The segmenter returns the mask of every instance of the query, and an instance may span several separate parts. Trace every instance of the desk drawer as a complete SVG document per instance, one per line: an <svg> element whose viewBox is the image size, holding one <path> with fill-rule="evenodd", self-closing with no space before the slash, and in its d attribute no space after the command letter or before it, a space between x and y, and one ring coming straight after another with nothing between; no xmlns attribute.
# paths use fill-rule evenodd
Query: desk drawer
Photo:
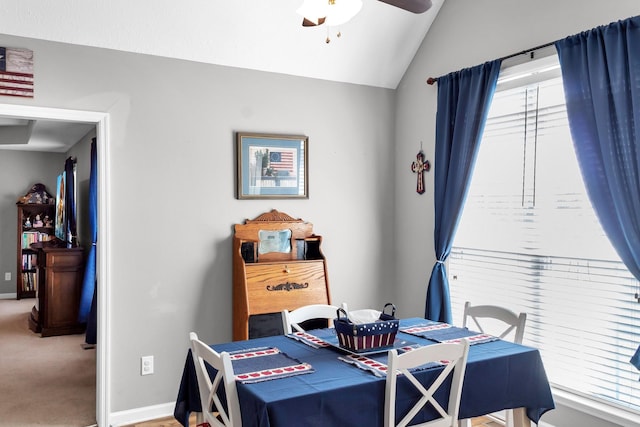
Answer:
<svg viewBox="0 0 640 427"><path fill-rule="evenodd" d="M327 286L325 282L325 276L324 265L322 261L292 262L294 263L255 264L246 266L246 274L247 292L249 307L249 313L255 314L272 313L287 309L292 310L306 304L329 304Z"/></svg>

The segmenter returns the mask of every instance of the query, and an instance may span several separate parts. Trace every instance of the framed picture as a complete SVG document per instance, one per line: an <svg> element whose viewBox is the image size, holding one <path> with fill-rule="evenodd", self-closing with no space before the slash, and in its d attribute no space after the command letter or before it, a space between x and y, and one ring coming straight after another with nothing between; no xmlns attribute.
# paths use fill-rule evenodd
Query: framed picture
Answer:
<svg viewBox="0 0 640 427"><path fill-rule="evenodd" d="M237 199L277 198L308 198L308 137L301 135L279 135L236 132L237 152Z"/></svg>

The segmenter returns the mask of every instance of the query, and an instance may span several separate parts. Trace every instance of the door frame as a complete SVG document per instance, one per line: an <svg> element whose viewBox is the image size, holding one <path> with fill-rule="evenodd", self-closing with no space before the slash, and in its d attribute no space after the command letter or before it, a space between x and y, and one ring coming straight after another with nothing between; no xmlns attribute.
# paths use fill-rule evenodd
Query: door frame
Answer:
<svg viewBox="0 0 640 427"><path fill-rule="evenodd" d="M97 175L98 198L98 214L97 267L97 282L101 284L97 289L98 304L97 309L96 381L96 420L98 426L109 426L111 409L110 394L110 340L108 332L110 323L110 279L109 275L110 265L108 229L109 229L110 194L108 190L110 186L109 151L110 144L109 131L109 114L104 112L86 111L8 104L0 104L0 116L15 118L51 120L74 122L93 123L96 128L98 176Z"/></svg>

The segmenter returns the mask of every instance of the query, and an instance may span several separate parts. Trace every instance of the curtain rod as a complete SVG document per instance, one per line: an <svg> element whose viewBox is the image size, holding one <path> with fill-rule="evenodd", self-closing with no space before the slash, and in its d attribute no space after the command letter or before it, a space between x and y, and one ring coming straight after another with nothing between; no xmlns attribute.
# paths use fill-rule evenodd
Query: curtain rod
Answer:
<svg viewBox="0 0 640 427"><path fill-rule="evenodd" d="M499 60L503 61L510 58L525 54L530 54L533 59L533 53L538 50L551 46L555 44L555 42L550 42L528 49L515 53L499 58ZM425 81L430 85L432 85L437 82L440 77L436 78L430 77Z"/></svg>

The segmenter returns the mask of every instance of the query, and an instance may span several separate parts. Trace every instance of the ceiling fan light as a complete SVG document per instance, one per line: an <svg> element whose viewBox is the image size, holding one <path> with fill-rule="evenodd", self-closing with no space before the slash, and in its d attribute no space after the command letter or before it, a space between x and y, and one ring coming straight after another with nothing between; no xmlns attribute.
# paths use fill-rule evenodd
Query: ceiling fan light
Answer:
<svg viewBox="0 0 640 427"><path fill-rule="evenodd" d="M326 16L326 25L331 26L338 26L346 23L359 13L363 6L362 0L335 0L328 3L328 12Z"/></svg>
<svg viewBox="0 0 640 427"><path fill-rule="evenodd" d="M320 19L319 17L327 17L328 1L326 0L304 0L303 4L295 12L306 19L312 21ZM309 18L311 17L315 17L317 18Z"/></svg>
<svg viewBox="0 0 640 427"><path fill-rule="evenodd" d="M362 0L304 0L303 4L298 8L296 12L303 17L303 26L315 26L325 24L329 26L336 26L344 24L354 17L362 9Z"/></svg>

